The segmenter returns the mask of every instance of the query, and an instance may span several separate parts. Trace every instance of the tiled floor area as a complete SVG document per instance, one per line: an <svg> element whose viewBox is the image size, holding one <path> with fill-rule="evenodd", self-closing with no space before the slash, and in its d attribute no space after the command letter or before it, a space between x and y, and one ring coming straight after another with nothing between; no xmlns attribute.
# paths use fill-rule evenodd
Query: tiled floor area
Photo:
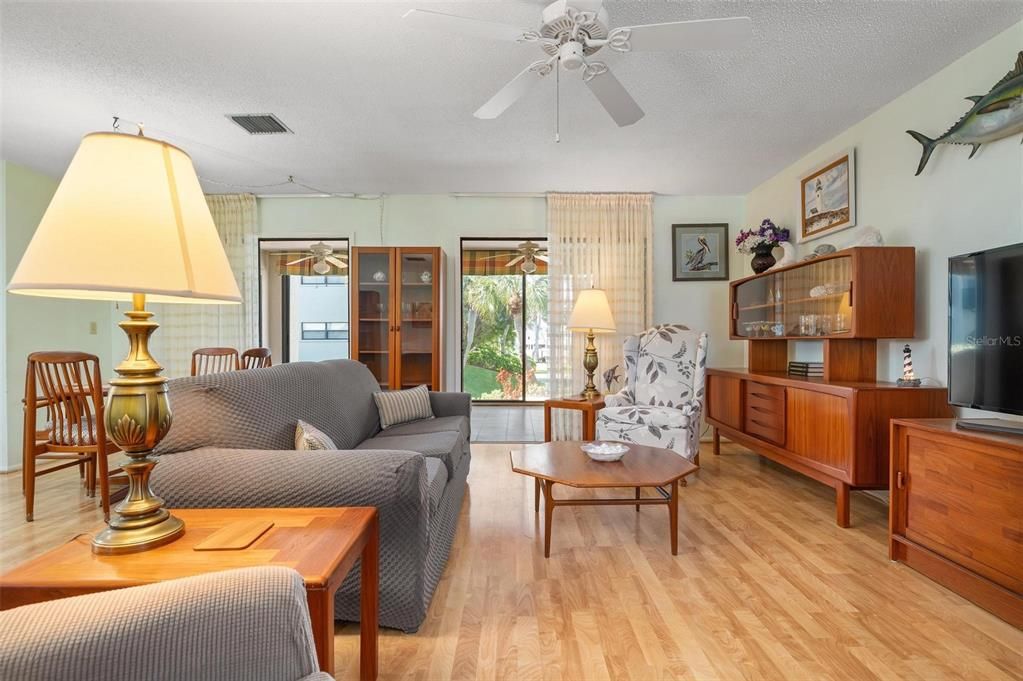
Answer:
<svg viewBox="0 0 1023 681"><path fill-rule="evenodd" d="M539 406L472 406L472 442L539 442L543 440L543 408Z"/></svg>

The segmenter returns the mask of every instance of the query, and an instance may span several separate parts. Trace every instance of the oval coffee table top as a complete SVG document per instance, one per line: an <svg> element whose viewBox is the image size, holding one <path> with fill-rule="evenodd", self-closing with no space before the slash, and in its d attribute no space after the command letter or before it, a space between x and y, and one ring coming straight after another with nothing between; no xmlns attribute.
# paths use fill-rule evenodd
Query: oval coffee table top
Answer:
<svg viewBox="0 0 1023 681"><path fill-rule="evenodd" d="M515 472L565 485L583 488L616 487L661 486L688 475L698 470L698 466L671 450L625 442L629 449L618 462L599 462L592 459L580 448L584 441L556 441L534 445L526 445L510 452L512 468Z"/></svg>

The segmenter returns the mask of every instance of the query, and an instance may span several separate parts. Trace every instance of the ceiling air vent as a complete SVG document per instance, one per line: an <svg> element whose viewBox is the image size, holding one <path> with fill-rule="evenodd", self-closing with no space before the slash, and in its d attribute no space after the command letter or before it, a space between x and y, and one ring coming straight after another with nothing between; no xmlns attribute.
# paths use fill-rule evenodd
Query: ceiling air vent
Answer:
<svg viewBox="0 0 1023 681"><path fill-rule="evenodd" d="M249 133L255 135L263 135L292 133L292 131L286 126L273 114L230 114L226 116Z"/></svg>

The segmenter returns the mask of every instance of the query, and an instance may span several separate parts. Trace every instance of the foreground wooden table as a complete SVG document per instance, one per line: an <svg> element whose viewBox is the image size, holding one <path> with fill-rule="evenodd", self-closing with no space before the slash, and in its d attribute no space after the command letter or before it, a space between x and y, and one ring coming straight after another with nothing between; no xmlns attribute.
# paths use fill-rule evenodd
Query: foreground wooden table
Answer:
<svg viewBox="0 0 1023 681"><path fill-rule="evenodd" d="M542 486L545 510L544 556L549 558L553 509L559 506L602 505L634 505L638 513L640 505L667 505L669 513L671 555L677 555L679 480L685 485L685 477L698 470L697 466L671 450L629 443L629 450L620 461L600 462L593 460L579 448L584 443L576 441L557 441L528 446L510 452L512 471L534 477ZM635 498L605 498L555 499L552 495L553 484L561 484L579 488L635 488ZM659 494L655 497L640 497L642 487L654 487Z"/></svg>
<svg viewBox="0 0 1023 681"><path fill-rule="evenodd" d="M316 650L321 671L334 674L334 595L357 559L361 557L361 584L360 679L367 681L377 678L378 559L378 518L376 508L305 508L172 510L186 525L185 536L174 542L142 553L98 556L91 552L91 534L84 534L13 569L0 578L0 610L67 597L153 583L222 570L265 565L284 565L298 571L305 582ZM226 526L238 527L244 522L273 522L273 526L245 548L237 550L194 550L195 546Z"/></svg>

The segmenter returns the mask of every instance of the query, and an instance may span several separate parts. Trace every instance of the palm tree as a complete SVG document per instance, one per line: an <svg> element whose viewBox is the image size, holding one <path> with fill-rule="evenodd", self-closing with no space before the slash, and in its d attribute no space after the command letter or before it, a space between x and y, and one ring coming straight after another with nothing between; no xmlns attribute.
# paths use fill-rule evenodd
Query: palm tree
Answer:
<svg viewBox="0 0 1023 681"><path fill-rule="evenodd" d="M521 314L512 314L511 310L516 304L521 311L521 300L520 296L521 280L518 276L494 275L468 275L463 277L463 339L464 343L462 359L464 368L467 357L477 338L481 323L499 329L506 326L510 320L515 325L516 333L520 333Z"/></svg>
<svg viewBox="0 0 1023 681"><path fill-rule="evenodd" d="M549 296L549 281L547 275L534 275L527 278L526 295L526 325L532 330L535 341L531 358L535 364L539 359L539 332L542 325L548 318Z"/></svg>

